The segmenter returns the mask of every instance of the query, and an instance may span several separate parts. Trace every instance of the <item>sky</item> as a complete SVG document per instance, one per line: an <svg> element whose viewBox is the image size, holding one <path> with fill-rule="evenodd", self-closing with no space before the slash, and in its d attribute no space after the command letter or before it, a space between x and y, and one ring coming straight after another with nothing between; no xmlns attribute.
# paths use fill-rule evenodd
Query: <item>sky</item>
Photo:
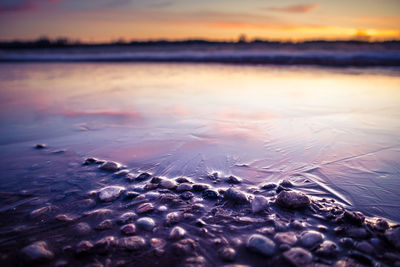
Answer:
<svg viewBox="0 0 400 267"><path fill-rule="evenodd" d="M329 40L358 39L375 41L400 39L400 0L269 0L169 0L0 0L0 40L32 40L43 36L53 39L64 37L74 41L79 40L85 42L105 42L121 40L164 40L199 39L234 41L242 34L249 40L258 39L289 41L297 41L321 39Z"/></svg>

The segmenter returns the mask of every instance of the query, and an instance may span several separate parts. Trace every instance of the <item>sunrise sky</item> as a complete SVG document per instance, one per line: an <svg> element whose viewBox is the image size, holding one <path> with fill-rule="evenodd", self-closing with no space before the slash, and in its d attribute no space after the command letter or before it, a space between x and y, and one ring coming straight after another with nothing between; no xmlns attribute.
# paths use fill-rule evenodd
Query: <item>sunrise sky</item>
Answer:
<svg viewBox="0 0 400 267"><path fill-rule="evenodd" d="M114 41L122 38L127 41L133 40L166 39L172 40L197 38L215 40L236 40L240 34L245 34L250 40L256 38L273 40L296 41L315 39L326 39L330 40L363 38L369 40L400 40L400 0L287 0L283 1L273 0L201 0L86 0L0 0L0 40L29 40L44 36L51 38L65 37L86 42L103 42Z"/></svg>

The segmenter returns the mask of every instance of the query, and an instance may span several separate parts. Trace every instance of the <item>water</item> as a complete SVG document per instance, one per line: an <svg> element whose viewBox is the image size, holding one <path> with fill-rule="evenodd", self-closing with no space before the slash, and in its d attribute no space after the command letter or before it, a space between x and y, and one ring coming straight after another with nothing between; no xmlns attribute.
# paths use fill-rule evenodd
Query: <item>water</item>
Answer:
<svg viewBox="0 0 400 267"><path fill-rule="evenodd" d="M24 204L9 201L10 195L28 191L49 199L76 190L87 192L91 185L99 187L102 183L80 169L80 164L86 155L118 161L133 169L168 177L184 175L195 178L217 171L224 175L236 175L244 178L244 184L257 186L268 181L275 182L287 177L304 182L300 189L309 194L333 198L352 209L359 210L369 215L379 215L400 222L400 136L400 73L398 69L321 69L310 67L271 67L187 64L59 63L0 64L0 158L2 206L5 210ZM32 148L35 143L46 143L49 149L39 151Z"/></svg>

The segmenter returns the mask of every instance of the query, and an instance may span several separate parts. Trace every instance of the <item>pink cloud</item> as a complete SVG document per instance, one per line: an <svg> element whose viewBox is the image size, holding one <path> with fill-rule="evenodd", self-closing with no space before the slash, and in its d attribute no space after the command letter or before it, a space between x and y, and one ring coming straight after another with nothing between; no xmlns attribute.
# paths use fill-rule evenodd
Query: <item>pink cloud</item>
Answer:
<svg viewBox="0 0 400 267"><path fill-rule="evenodd" d="M278 7L268 7L267 10L272 11L282 12L295 13L307 13L315 10L319 8L319 4L301 4L297 5L293 5Z"/></svg>

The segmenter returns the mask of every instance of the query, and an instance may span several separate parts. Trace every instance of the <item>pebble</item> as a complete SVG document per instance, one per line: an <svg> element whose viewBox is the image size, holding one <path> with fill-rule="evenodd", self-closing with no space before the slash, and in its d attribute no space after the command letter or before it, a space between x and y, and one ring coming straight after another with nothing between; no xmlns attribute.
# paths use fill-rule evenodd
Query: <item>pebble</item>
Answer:
<svg viewBox="0 0 400 267"><path fill-rule="evenodd" d="M215 190L209 189L205 189L202 194L203 198L213 200L218 199L219 195L219 193Z"/></svg>
<svg viewBox="0 0 400 267"><path fill-rule="evenodd" d="M169 239L173 240L177 240L181 239L185 236L186 232L183 228L179 226L175 226L170 232L169 237Z"/></svg>
<svg viewBox="0 0 400 267"><path fill-rule="evenodd" d="M310 199L304 194L299 192L291 191L281 191L278 195L276 199L276 203L281 207L293 209L307 207L310 203Z"/></svg>
<svg viewBox="0 0 400 267"><path fill-rule="evenodd" d="M135 198L139 196L140 194L137 192L132 191L128 191L126 192L125 192L123 197L124 197L125 200L130 200Z"/></svg>
<svg viewBox="0 0 400 267"><path fill-rule="evenodd" d="M84 165L90 165L96 163L97 163L98 159L91 157L87 158L86 158L83 164Z"/></svg>
<svg viewBox="0 0 400 267"><path fill-rule="evenodd" d="M37 149L43 149L47 148L46 144L36 144L34 147Z"/></svg>
<svg viewBox="0 0 400 267"><path fill-rule="evenodd" d="M392 229L388 230L387 229L385 233L385 237L396 249L400 250L400 227L399 227Z"/></svg>
<svg viewBox="0 0 400 267"><path fill-rule="evenodd" d="M169 189L171 190L176 188L177 187L177 183L175 181L167 179L163 179L165 180L161 180L159 185L164 188Z"/></svg>
<svg viewBox="0 0 400 267"><path fill-rule="evenodd" d="M114 177L118 178L127 176L129 174L129 170L121 170L116 172L113 174L113 178Z"/></svg>
<svg viewBox="0 0 400 267"><path fill-rule="evenodd" d="M120 247L127 250L134 251L140 250L146 247L146 243L145 239L139 236L132 236L130 237L125 237L120 239L119 244Z"/></svg>
<svg viewBox="0 0 400 267"><path fill-rule="evenodd" d="M222 247L218 252L218 253L222 260L229 262L231 262L235 261L236 255L236 250L231 247Z"/></svg>
<svg viewBox="0 0 400 267"><path fill-rule="evenodd" d="M176 190L177 192L181 192L188 191L192 190L192 185L188 183L181 183L177 186Z"/></svg>
<svg viewBox="0 0 400 267"><path fill-rule="evenodd" d="M172 245L172 251L176 256L181 257L189 255L193 253L197 246L196 242L192 239L188 238L186 238L179 241Z"/></svg>
<svg viewBox="0 0 400 267"><path fill-rule="evenodd" d="M150 213L150 212L154 211L155 208L153 204L151 203L143 203L139 205L136 210L137 213L140 214Z"/></svg>
<svg viewBox="0 0 400 267"><path fill-rule="evenodd" d="M37 263L35 262L43 262L50 261L54 256L53 252L52 252L48 249L47 244L45 241L38 241L34 243L25 247L21 250L21 252L26 261Z"/></svg>
<svg viewBox="0 0 400 267"><path fill-rule="evenodd" d="M246 194L239 190L231 187L224 193L224 199L231 201L235 203L241 204L248 203L248 198Z"/></svg>
<svg viewBox="0 0 400 267"><path fill-rule="evenodd" d="M134 235L136 232L136 226L134 224L130 223L125 225L120 228L121 232L125 235Z"/></svg>
<svg viewBox="0 0 400 267"><path fill-rule="evenodd" d="M75 220L75 218L69 216L64 214L59 214L61 215L57 215L56 218L55 216L56 220L64 222L71 222Z"/></svg>
<svg viewBox="0 0 400 267"><path fill-rule="evenodd" d="M279 243L283 244L287 244L291 246L292 246L297 242L297 238L295 233L293 232L282 232L275 234L274 239Z"/></svg>
<svg viewBox="0 0 400 267"><path fill-rule="evenodd" d="M189 200L193 198L194 196L194 194L192 192L187 191L183 192L180 196L183 200Z"/></svg>
<svg viewBox="0 0 400 267"><path fill-rule="evenodd" d="M76 247L76 254L80 255L87 254L88 254L93 247L93 245L90 241L86 241L86 240L78 243Z"/></svg>
<svg viewBox="0 0 400 267"><path fill-rule="evenodd" d="M387 221L381 218L379 218L375 221L374 228L375 230L383 232L387 230L388 228L389 230L389 225Z"/></svg>
<svg viewBox="0 0 400 267"><path fill-rule="evenodd" d="M210 188L211 187L207 184L194 184L192 187L193 191L197 192L201 192Z"/></svg>
<svg viewBox="0 0 400 267"><path fill-rule="evenodd" d="M362 224L365 220L365 216L360 212L356 212L345 211L342 216L341 219L352 224L361 226Z"/></svg>
<svg viewBox="0 0 400 267"><path fill-rule="evenodd" d="M107 219L99 223L96 227L97 230L102 230L111 229L113 225L112 221L109 219Z"/></svg>
<svg viewBox="0 0 400 267"><path fill-rule="evenodd" d="M366 241L362 241L357 243L356 244L355 248L360 251L362 252L370 255L374 253L375 251L374 247L368 242Z"/></svg>
<svg viewBox="0 0 400 267"><path fill-rule="evenodd" d="M339 242L342 247L347 248L351 248L353 247L355 242L352 238L346 237L339 239Z"/></svg>
<svg viewBox="0 0 400 267"><path fill-rule="evenodd" d="M182 219L182 214L179 212L171 212L166 215L166 220L165 224L168 226L175 224L181 221Z"/></svg>
<svg viewBox="0 0 400 267"><path fill-rule="evenodd" d="M79 235L84 235L88 234L91 230L91 228L88 223L83 222L78 223L75 227L75 232Z"/></svg>
<svg viewBox="0 0 400 267"><path fill-rule="evenodd" d="M164 212L168 210L167 206L163 205L161 206L160 206L156 209L160 212Z"/></svg>
<svg viewBox="0 0 400 267"><path fill-rule="evenodd" d="M234 176L229 176L226 180L227 183L234 184L240 184L242 181L242 179L238 177Z"/></svg>
<svg viewBox="0 0 400 267"><path fill-rule="evenodd" d="M291 187L294 185L287 179L282 180L279 184L280 186L287 187Z"/></svg>
<svg viewBox="0 0 400 267"><path fill-rule="evenodd" d="M288 262L294 266L299 267L303 267L311 263L312 259L312 254L308 251L302 248L298 247L294 247L283 253L283 258L288 261Z"/></svg>
<svg viewBox="0 0 400 267"><path fill-rule="evenodd" d="M111 172L115 172L120 170L121 166L120 164L112 161L108 161L104 162L101 166L100 164L99 169L103 170L104 171Z"/></svg>
<svg viewBox="0 0 400 267"><path fill-rule="evenodd" d="M268 190L270 190L275 188L278 186L274 183L269 183L261 185L261 189Z"/></svg>
<svg viewBox="0 0 400 267"><path fill-rule="evenodd" d="M137 181L143 181L151 178L152 177L151 174L150 174L146 172L145 172L143 173L142 173L137 177L136 178Z"/></svg>
<svg viewBox="0 0 400 267"><path fill-rule="evenodd" d="M114 236L106 236L97 241L94 246L97 251L101 254L107 253L108 252L114 247L118 244L117 238L116 240Z"/></svg>
<svg viewBox="0 0 400 267"><path fill-rule="evenodd" d="M195 221L195 225L199 227L202 227L206 225L206 224L202 219L198 219Z"/></svg>
<svg viewBox="0 0 400 267"><path fill-rule="evenodd" d="M321 233L318 232L313 230L309 230L302 233L300 237L300 242L303 246L308 247L312 247L322 242L322 241L324 237Z"/></svg>
<svg viewBox="0 0 400 267"><path fill-rule="evenodd" d="M247 242L247 247L250 251L255 252L261 254L265 256L271 256L274 254L275 250L275 243L270 239L264 236L258 234L254 234L249 237L249 238Z"/></svg>
<svg viewBox="0 0 400 267"><path fill-rule="evenodd" d="M316 251L317 254L325 256L332 256L336 254L338 250L338 248L337 244L332 241L328 240L325 240L319 247Z"/></svg>
<svg viewBox="0 0 400 267"><path fill-rule="evenodd" d="M153 219L148 217L144 217L139 219L136 221L136 226L141 229L147 231L152 231L155 226L155 223Z"/></svg>
<svg viewBox="0 0 400 267"><path fill-rule="evenodd" d="M263 227L259 229L258 228L257 232L264 235L272 235L276 232L275 231L274 227Z"/></svg>
<svg viewBox="0 0 400 267"><path fill-rule="evenodd" d="M253 200L252 201L252 211L253 213L257 213L263 210L267 207L268 203L268 199L266 197L262 196L255 196Z"/></svg>
<svg viewBox="0 0 400 267"><path fill-rule="evenodd" d="M112 215L114 212L112 210L104 208L99 208L101 209L97 209L85 212L84 214L86 215L100 217L104 217Z"/></svg>
<svg viewBox="0 0 400 267"><path fill-rule="evenodd" d="M191 181L186 177L179 177L174 180L178 183L191 183Z"/></svg>
<svg viewBox="0 0 400 267"><path fill-rule="evenodd" d="M125 189L124 187L118 186L109 186L104 188L99 191L99 198L101 201L108 202L112 201L118 198Z"/></svg>

